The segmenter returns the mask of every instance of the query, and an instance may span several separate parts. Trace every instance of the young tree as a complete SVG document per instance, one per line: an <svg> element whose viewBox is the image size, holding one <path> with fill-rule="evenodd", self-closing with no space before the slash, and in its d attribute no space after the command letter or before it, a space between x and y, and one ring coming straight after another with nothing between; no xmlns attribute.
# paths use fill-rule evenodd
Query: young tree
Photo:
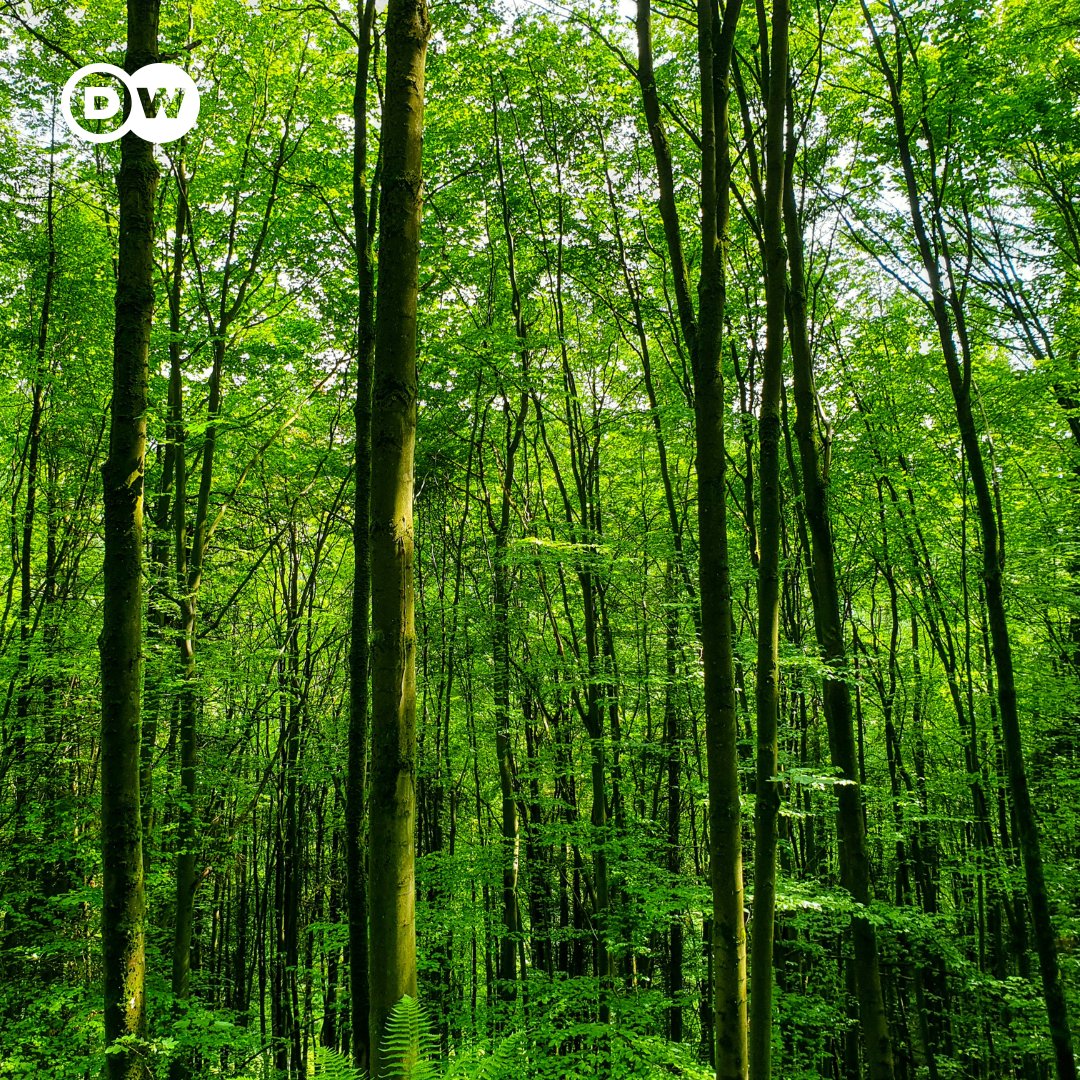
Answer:
<svg viewBox="0 0 1080 1080"><path fill-rule="evenodd" d="M760 541L757 587L758 611L756 702L757 738L753 917L751 969L750 1080L769 1080L771 1073L774 921L775 917L777 821L780 807L780 790L776 775L778 767L780 564L782 523L780 481L781 399L787 279L782 217L785 162L784 143L788 74L788 26L791 12L787 0L776 0L773 9L768 74L762 78L766 88L766 175L763 232L766 284L767 326L759 420Z"/></svg>
<svg viewBox="0 0 1080 1080"><path fill-rule="evenodd" d="M860 5L873 42L875 59L886 84L904 190L921 265L930 295L924 300L934 319L954 406L955 417L974 492L982 550L982 572L990 645L997 676L997 707L1000 718L1009 788L1013 801L1035 941L1059 1080L1076 1080L1077 1070L1044 869L1041 840L1029 788L1019 716L1012 638L1007 621L1003 565L1004 525L1000 522L973 400L972 346L965 303L964 260L954 255L948 228L948 212L938 167L939 137L924 117L920 125L930 166L928 191L920 182L910 124L904 99L904 66L900 57L908 59L920 79L921 58L895 5L889 4L899 56L892 62L865 0Z"/></svg>

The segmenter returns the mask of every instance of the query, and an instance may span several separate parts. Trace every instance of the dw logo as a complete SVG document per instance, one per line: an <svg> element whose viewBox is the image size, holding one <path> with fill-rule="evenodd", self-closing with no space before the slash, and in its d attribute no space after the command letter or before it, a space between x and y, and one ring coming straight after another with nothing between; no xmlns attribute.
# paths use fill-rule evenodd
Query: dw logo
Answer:
<svg viewBox="0 0 1080 1080"><path fill-rule="evenodd" d="M149 143L166 143L179 139L196 124L200 107L198 90L193 80L182 68L170 63L158 63L145 66L130 76L120 68L109 64L99 63L84 66L74 73L63 88L60 104L62 114L73 134L84 141L102 143L115 141L130 130ZM73 116L72 101L81 82L90 75L106 75L118 80L127 88L131 103L127 118L114 130L93 132L83 127ZM122 112L123 104L117 88L112 85L101 85L100 81L84 86L78 99L83 120L108 120Z"/></svg>

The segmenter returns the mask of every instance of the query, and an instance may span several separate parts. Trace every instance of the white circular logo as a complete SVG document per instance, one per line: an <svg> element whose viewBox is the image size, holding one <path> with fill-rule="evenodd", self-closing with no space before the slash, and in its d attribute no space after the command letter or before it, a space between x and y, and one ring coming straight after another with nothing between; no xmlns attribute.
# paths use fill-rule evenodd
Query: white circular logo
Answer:
<svg viewBox="0 0 1080 1080"><path fill-rule="evenodd" d="M188 73L174 64L160 63L145 66L130 76L120 68L110 64L98 63L84 66L72 75L63 88L60 104L62 114L74 136L92 143L105 143L117 140L130 130L148 142L165 143L177 140L193 128L198 118L200 106L198 89ZM72 106L74 100L83 120L109 120L122 112L123 104L117 87L100 81L79 87L91 75L106 76L120 81L127 89L131 104L127 118L114 130L98 132L87 130L75 117Z"/></svg>

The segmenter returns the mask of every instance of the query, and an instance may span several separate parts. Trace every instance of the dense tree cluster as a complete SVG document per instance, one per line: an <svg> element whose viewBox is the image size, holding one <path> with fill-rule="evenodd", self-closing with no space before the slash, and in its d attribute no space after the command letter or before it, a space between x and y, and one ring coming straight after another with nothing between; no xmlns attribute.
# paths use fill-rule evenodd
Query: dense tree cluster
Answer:
<svg viewBox="0 0 1080 1080"><path fill-rule="evenodd" d="M0 1077L421 1077L1071 1080L1080 993L1080 17L1068 0L754 0L531 4L290 0L96 0L85 5L0 3L0 693ZM185 66L202 91L199 125L172 144L79 142L59 117L59 90L78 66L103 60L135 70L158 59Z"/></svg>

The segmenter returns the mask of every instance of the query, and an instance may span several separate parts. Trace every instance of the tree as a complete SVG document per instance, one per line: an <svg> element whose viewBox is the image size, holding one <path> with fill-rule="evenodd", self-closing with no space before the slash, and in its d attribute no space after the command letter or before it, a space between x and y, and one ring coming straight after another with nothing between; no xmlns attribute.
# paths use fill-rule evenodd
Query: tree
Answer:
<svg viewBox="0 0 1080 1080"><path fill-rule="evenodd" d="M101 743L103 899L102 920L105 1037L109 1048L107 1071L111 1080L140 1080L144 1073L142 1040L147 1036L145 973L145 906L140 787L142 644L142 545L149 343L153 308L153 223L158 174L152 146L131 131L123 137L118 178L119 207L115 334L109 454L102 470L105 510L105 569L103 625L101 639L102 709ZM158 0L128 0L126 71L130 74L158 60Z"/></svg>
<svg viewBox="0 0 1080 1080"><path fill-rule="evenodd" d="M820 420L822 410L815 383L806 301L807 277L803 237L795 191L795 143L794 122L790 97L783 202L783 223L790 277L787 311L796 415L794 430L798 447L805 515L811 542L807 565L816 636L828 671L823 677L823 698L832 762L842 781L837 787L837 814L842 882L859 904L868 907L873 900L866 832L865 805L861 788L850 688L843 674L847 661L837 577L837 559L829 505L826 465L829 449ZM854 965L866 1059L872 1080L893 1080L893 1056L882 990L878 944L874 926L861 914L854 919Z"/></svg>
<svg viewBox="0 0 1080 1080"><path fill-rule="evenodd" d="M353 543L354 566L349 664L350 674L350 707L346 818L347 905L349 922L352 1060L358 1069L367 1070L369 1060L368 1017L368 916L364 834L365 798L367 783L369 680L369 632L371 580L369 541L370 524L372 348L374 344L372 238L376 207L374 202L369 210L367 188L367 108L370 58L375 12L375 0L367 0L358 10L359 19L353 109L353 231L357 278L357 385L354 412L356 450L354 462Z"/></svg>
<svg viewBox="0 0 1080 1080"><path fill-rule="evenodd" d="M962 264L955 261L945 225L945 213L935 165L931 164L931 190L927 213L923 213L924 195L917 176L899 66L891 64L873 19L864 1L861 8L874 44L876 59L887 86L896 135L896 145L921 265L929 288L928 305L932 311L952 395L959 433L973 485L981 539L983 568L982 573L1005 754L1009 785L1014 805L1036 947L1059 1080L1074 1080L1077 1074L1067 1004L1060 974L1056 937L1052 925L1039 832L1029 790L1016 691L1012 641L1006 616L1003 567L1004 529L999 519L972 401L972 353L963 295ZM890 7L898 40L906 40L898 12ZM923 123L928 152L935 151L933 129Z"/></svg>
<svg viewBox="0 0 1080 1080"><path fill-rule="evenodd" d="M421 153L428 16L425 0L393 0L387 11L385 89L381 135L381 178L378 281L375 319L371 497L372 663L372 739L369 831L375 840L369 852L370 926L370 1073L381 1076L387 1060L386 1025L392 1009L405 996L416 996L414 849L415 792L415 635L413 577L413 497L416 412L416 327L422 180Z"/></svg>
<svg viewBox="0 0 1080 1080"><path fill-rule="evenodd" d="M783 237L783 209L785 158L784 138L788 74L788 27L791 10L786 0L777 0L773 7L768 68L761 79L767 91L764 207L762 234L767 312L765 353L759 417L760 546L757 586L758 614L756 681L756 772L754 894L751 966L750 1080L768 1080L771 1075L774 922L775 914L777 822L781 799L778 771L778 715L780 702L779 641L781 570L780 405L783 368L787 275Z"/></svg>

